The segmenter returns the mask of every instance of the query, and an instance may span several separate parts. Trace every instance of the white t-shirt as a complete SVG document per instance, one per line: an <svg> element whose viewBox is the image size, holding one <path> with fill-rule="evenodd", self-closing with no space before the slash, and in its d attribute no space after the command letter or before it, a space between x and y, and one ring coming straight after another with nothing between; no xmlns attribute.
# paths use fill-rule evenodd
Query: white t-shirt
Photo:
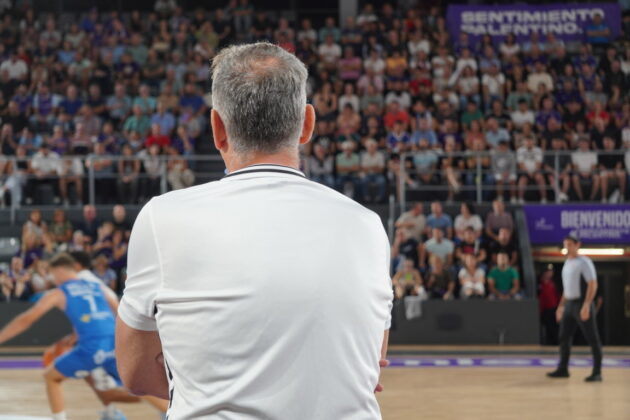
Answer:
<svg viewBox="0 0 630 420"><path fill-rule="evenodd" d="M322 59L322 60L326 62L331 63L335 62L340 56L341 58L342 52L341 48L338 44L334 44L327 45L329 44L321 44L318 49L318 53Z"/></svg>
<svg viewBox="0 0 630 420"><path fill-rule="evenodd" d="M519 127L526 123L534 124L535 120L535 116L533 111L529 110L522 112L519 109L511 113L511 119L514 124Z"/></svg>
<svg viewBox="0 0 630 420"><path fill-rule="evenodd" d="M481 231L483 227L483 223L479 215L473 214L467 219L462 215L457 215L454 222L454 226L456 230L463 230L469 228L467 227L472 227L475 232Z"/></svg>
<svg viewBox="0 0 630 420"><path fill-rule="evenodd" d="M580 173L591 173L593 170L593 166L597 165L598 161L597 154L592 151L581 151L577 150L571 154L571 159L573 164Z"/></svg>
<svg viewBox="0 0 630 420"><path fill-rule="evenodd" d="M503 95L503 87L505 83L505 77L501 72L495 75L491 75L487 73L482 76L482 85L486 87L490 95Z"/></svg>
<svg viewBox="0 0 630 420"><path fill-rule="evenodd" d="M306 179L300 171L277 165L254 165L232 173L220 180L154 197L139 213L131 234L128 257L128 277L118 316L130 327L140 330L158 330L167 364L172 375L170 417L180 420L199 419L381 419L374 392L379 376L379 362L384 330L389 329L393 287L389 275L390 245L379 216L330 188Z"/></svg>
<svg viewBox="0 0 630 420"><path fill-rule="evenodd" d="M542 149L538 147L533 147L531 150L524 146L521 146L517 151L517 162L523 165L528 173L532 173L538 170L538 165L542 163L543 159L543 154Z"/></svg>

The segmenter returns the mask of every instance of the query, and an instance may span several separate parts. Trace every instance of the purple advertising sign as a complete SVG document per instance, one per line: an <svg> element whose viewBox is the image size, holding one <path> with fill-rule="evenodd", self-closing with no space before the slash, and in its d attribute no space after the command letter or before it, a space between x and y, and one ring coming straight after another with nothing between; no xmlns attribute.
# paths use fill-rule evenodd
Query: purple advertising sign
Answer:
<svg viewBox="0 0 630 420"><path fill-rule="evenodd" d="M525 205L524 209L531 244L560 244L565 236L570 234L578 236L584 244L625 244L630 243L630 205Z"/></svg>
<svg viewBox="0 0 630 420"><path fill-rule="evenodd" d="M511 32L521 41L530 37L532 32L545 33L552 32L560 39L566 42L573 41L584 41L586 36L586 30L594 15L599 14L603 17L603 21L610 29L613 39L620 35L621 29L621 12L618 3L592 3L570 4L537 5L513 4L480 6L470 5L449 5L447 12L447 21L451 39L457 42L460 32L467 32L473 41L477 41L482 35L489 34L496 40L501 40Z"/></svg>

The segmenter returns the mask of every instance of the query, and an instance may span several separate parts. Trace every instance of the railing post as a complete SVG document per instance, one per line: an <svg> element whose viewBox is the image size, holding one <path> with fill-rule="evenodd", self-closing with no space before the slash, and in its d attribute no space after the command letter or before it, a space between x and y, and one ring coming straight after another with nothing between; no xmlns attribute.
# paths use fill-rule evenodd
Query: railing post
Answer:
<svg viewBox="0 0 630 420"><path fill-rule="evenodd" d="M89 201L90 205L95 206L95 175L93 165L93 159L92 155L87 157L88 169L88 177Z"/></svg>
<svg viewBox="0 0 630 420"><path fill-rule="evenodd" d="M483 183L482 180L482 176L481 157L479 152L476 152L477 157L476 162L476 183L475 181L476 187L476 193L477 203L480 204L482 203L482 187Z"/></svg>
<svg viewBox="0 0 630 420"><path fill-rule="evenodd" d="M160 193L163 194L167 192L167 161L168 157L164 156L160 156L160 160L162 164L161 167L160 189Z"/></svg>
<svg viewBox="0 0 630 420"><path fill-rule="evenodd" d="M388 231L388 236L390 239L394 237L394 231L395 209L395 195L390 193L389 198L389 208L388 227L387 225Z"/></svg>
<svg viewBox="0 0 630 420"><path fill-rule="evenodd" d="M560 203L560 198L559 177L560 172L559 169L559 153L560 152L556 151L554 157L554 184L553 189L554 187L555 201L556 203Z"/></svg>
<svg viewBox="0 0 630 420"><path fill-rule="evenodd" d="M405 211L406 207L406 198L405 171L406 153L402 152L400 156L400 160L399 181L399 193L400 195L399 200L401 211Z"/></svg>

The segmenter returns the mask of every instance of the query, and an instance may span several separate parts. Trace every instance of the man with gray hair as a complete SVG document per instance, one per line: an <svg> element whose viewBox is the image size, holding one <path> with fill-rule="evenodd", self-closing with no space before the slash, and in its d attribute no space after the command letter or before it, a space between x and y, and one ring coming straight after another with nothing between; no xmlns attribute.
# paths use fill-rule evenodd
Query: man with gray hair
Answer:
<svg viewBox="0 0 630 420"><path fill-rule="evenodd" d="M127 286L119 310L116 351L122 380L134 394L149 394L171 399L168 417L179 420L204 419L381 419L374 391L383 390L378 381L386 352L393 289L389 273L389 242L379 216L332 189L306 179L299 167L298 146L310 140L315 122L314 108L306 103L306 67L293 55L267 42L225 48L213 61L213 108L210 114L214 140L229 172L222 180L156 196L140 211L133 228L129 245Z"/></svg>

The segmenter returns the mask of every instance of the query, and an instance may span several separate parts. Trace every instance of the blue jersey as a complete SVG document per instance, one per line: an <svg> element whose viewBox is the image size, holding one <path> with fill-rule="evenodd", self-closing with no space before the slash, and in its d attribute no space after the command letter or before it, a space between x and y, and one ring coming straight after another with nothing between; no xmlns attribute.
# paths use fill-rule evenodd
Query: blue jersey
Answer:
<svg viewBox="0 0 630 420"><path fill-rule="evenodd" d="M97 283L83 280L71 280L64 283L59 287L63 292L66 298L66 307L65 312L79 338L80 343L88 340L101 339L107 337L114 337L115 331L115 317L103 293L102 286Z"/></svg>

